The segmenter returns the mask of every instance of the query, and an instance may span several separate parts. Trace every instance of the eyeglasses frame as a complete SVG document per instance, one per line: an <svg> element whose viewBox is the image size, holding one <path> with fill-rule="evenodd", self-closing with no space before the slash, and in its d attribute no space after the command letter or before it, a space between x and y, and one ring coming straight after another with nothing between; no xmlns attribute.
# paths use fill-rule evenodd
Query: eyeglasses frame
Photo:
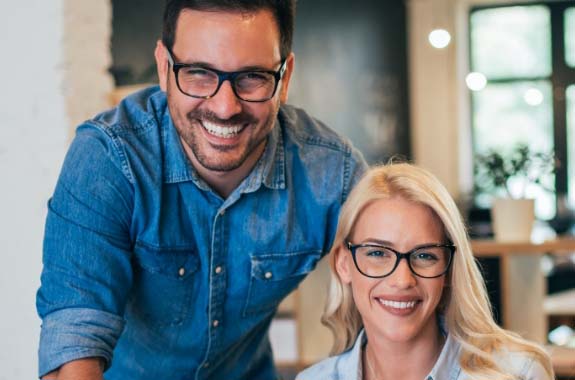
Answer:
<svg viewBox="0 0 575 380"><path fill-rule="evenodd" d="M177 86L181 93L190 97L202 99L210 99L216 95L224 81L229 81L232 89L237 98L243 101L255 103L260 103L268 101L275 96L279 83L283 77L287 66L287 59L282 59L280 67L277 71L269 70L247 70L228 72L210 68L201 68L214 73L218 76L218 84L215 90L211 95L203 96L192 95L183 91L179 83L178 73L182 68L189 67L198 67L197 65L193 64L175 62L173 58L173 53L166 47L167 58L169 63L172 67L176 81ZM270 97L260 100L248 100L241 97L237 92L234 82L237 76L250 72L261 73L265 73L273 75L275 79L274 89Z"/></svg>
<svg viewBox="0 0 575 380"><path fill-rule="evenodd" d="M409 268L412 273L418 277L431 279L440 277L444 275L448 272L453 260L454 255L456 251L456 246L452 244L430 244L417 247L407 252L403 253L386 246L375 244L369 244L371 243L353 245L350 241L346 241L345 243L352 256L356 269L363 275L370 278L384 278L390 276L398 268L401 259L406 259ZM396 261L394 266L390 272L382 276L374 276L364 273L359 267L356 257L356 249L363 247L371 247L384 248L396 254ZM448 248L450 251L449 261L444 271L439 275L428 277L418 274L413 268L409 259L410 255L422 249L429 248L436 248L434 247Z"/></svg>

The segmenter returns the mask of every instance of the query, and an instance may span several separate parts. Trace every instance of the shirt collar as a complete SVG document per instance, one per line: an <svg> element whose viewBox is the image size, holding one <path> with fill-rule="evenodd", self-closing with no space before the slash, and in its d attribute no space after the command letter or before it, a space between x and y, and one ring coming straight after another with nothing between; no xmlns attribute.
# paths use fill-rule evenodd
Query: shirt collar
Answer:
<svg viewBox="0 0 575 380"><path fill-rule="evenodd" d="M362 379L363 377L362 356L365 345L367 342L367 337L363 328L358 335L354 344L351 350L346 356L348 363L341 363L344 364L340 367L343 371L341 378L344 379L354 379L352 378Z"/></svg>
<svg viewBox="0 0 575 380"><path fill-rule="evenodd" d="M164 107L165 111L161 118L161 136L163 144L163 179L164 183L175 183L189 181L197 182L199 178L193 169L186 155L181 142L180 137L174 125L167 106L167 102L164 96Z"/></svg>
<svg viewBox="0 0 575 380"><path fill-rule="evenodd" d="M257 190L262 183L267 187L271 189L285 189L285 157L284 142L280 123L277 119L274 127L269 135L264 152L254 167L252 171L240 186L243 192L252 192ZM188 181L192 181L200 188L204 190L209 190L209 186L201 179L191 164L184 150L178 133L169 114L167 104L161 122L161 129L164 152L164 183L175 183Z"/></svg>
<svg viewBox="0 0 575 380"><path fill-rule="evenodd" d="M284 145L280 123L276 120L275 126L269 134L265 149L261 157L256 164L252 171L240 186L242 194L256 191L262 184L271 189L281 189L285 188L285 156Z"/></svg>
<svg viewBox="0 0 575 380"><path fill-rule="evenodd" d="M461 370L459 364L460 348L460 344L453 338L451 334L448 334L444 345L439 357L431 371L426 378L426 380L453 380L457 379Z"/></svg>

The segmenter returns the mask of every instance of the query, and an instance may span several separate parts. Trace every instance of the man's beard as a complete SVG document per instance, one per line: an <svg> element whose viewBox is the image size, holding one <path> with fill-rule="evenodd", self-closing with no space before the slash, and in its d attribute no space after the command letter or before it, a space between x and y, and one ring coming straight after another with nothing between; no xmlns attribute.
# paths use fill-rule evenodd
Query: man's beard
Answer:
<svg viewBox="0 0 575 380"><path fill-rule="evenodd" d="M262 126L257 125L258 121L255 117L248 113L243 112L228 119L223 120L219 118L212 112L208 110L196 110L189 112L186 116L186 125L178 129L183 140L188 145L196 159L203 167L211 171L220 172L225 172L232 171L240 167L254 150L267 138L267 134L263 136L254 135L238 158L231 160L214 160L213 157L209 157L202 147L201 139L196 139L196 135L203 132L192 128L205 128L199 124L199 121L207 121L222 126L241 126L244 128L238 133L246 133L245 129L251 128L254 129L271 130L270 125L274 123L278 112L271 114L272 118L267 120ZM211 145L211 149L224 153L238 149L236 146L215 145Z"/></svg>

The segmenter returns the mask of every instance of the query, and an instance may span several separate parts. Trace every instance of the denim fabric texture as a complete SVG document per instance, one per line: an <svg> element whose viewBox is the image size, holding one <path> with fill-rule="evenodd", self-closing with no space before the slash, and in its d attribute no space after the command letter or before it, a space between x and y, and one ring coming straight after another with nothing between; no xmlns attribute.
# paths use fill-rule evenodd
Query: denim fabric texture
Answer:
<svg viewBox="0 0 575 380"><path fill-rule="evenodd" d="M168 111L165 93L156 86L127 97L118 107L101 114L80 126L68 152L53 196L50 200L45 233L41 286L37 295L37 309L42 321L39 354L39 374L43 375L74 359L96 356L105 359L107 380L172 379L272 379L276 376L267 330L279 302L299 284L331 246L341 205L366 168L364 159L348 142L301 110L282 105L264 153L252 171L227 199L223 199L198 176L186 157Z"/></svg>
<svg viewBox="0 0 575 380"><path fill-rule="evenodd" d="M363 329L358 336L352 348L341 354L325 359L301 372L295 380L363 380L362 372L366 370L362 368L362 358L364 349L367 342L367 337ZM461 345L448 334L442 351L430 373L423 380L472 380L462 369L459 364L459 359L461 351ZM547 376L542 365L526 355L518 352L510 352L506 351L495 354L496 363L502 368L522 380L553 380ZM385 357L380 359L385 361Z"/></svg>

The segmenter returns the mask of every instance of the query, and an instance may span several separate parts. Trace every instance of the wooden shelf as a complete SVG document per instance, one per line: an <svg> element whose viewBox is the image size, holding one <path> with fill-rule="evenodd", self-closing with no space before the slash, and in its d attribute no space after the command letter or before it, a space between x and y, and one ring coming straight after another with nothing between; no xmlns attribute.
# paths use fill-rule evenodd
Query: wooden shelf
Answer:
<svg viewBox="0 0 575 380"><path fill-rule="evenodd" d="M568 290L553 294L546 297L544 301L544 310L547 315L560 316L571 316L575 317L575 289Z"/></svg>
<svg viewBox="0 0 575 380"><path fill-rule="evenodd" d="M548 345L546 348L550 355L555 373L556 376L561 377L570 377L575 376L575 348L570 348L552 345Z"/></svg>
<svg viewBox="0 0 575 380"><path fill-rule="evenodd" d="M491 239L481 240L472 240L471 245L475 256L482 257L494 257L508 254L519 255L534 255L539 256L545 253L552 253L555 255L567 255L575 253L575 238L560 238L540 243L522 242L518 243L500 242Z"/></svg>

